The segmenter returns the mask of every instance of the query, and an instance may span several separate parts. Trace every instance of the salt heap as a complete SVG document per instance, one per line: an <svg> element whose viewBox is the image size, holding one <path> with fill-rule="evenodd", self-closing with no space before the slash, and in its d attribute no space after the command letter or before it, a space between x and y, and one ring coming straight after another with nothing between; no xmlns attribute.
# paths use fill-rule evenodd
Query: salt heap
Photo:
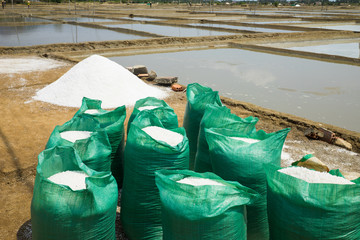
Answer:
<svg viewBox="0 0 360 240"><path fill-rule="evenodd" d="M88 176L85 172L79 171L63 171L65 172L60 172L53 175L47 179L54 183L68 186L74 191L86 189L86 184L85 180Z"/></svg>
<svg viewBox="0 0 360 240"><path fill-rule="evenodd" d="M312 170L302 167L287 167L289 168L285 168L278 170L278 171L283 173L303 180L310 183L321 183L340 184L354 184L354 183L344 178L332 175L326 172L320 172Z"/></svg>
<svg viewBox="0 0 360 240"><path fill-rule="evenodd" d="M249 138L235 137L229 137L236 140L238 140L252 144L252 143L256 143L260 141L260 140Z"/></svg>
<svg viewBox="0 0 360 240"><path fill-rule="evenodd" d="M118 64L104 57L97 55L92 55L77 64L55 82L38 91L34 97L34 99L62 106L73 107L80 108L83 97L102 100L102 108L114 108L125 105L129 106L134 105L137 100L149 97L154 97L159 99L163 99L167 96L166 92L155 87L149 85L145 83L125 68Z"/></svg>
<svg viewBox="0 0 360 240"><path fill-rule="evenodd" d="M224 184L218 182L211 179L202 178L194 177L188 177L177 181L179 183L191 185L196 186L213 185L224 186Z"/></svg>
<svg viewBox="0 0 360 240"><path fill-rule="evenodd" d="M156 140L165 142L171 146L175 146L182 142L183 140L183 135L179 134L179 133L168 130L160 127L154 126L150 126L142 129L144 131L150 136L154 139Z"/></svg>
<svg viewBox="0 0 360 240"><path fill-rule="evenodd" d="M71 142L75 143L75 141L83 139L86 139L90 137L92 132L88 131L65 131L60 133L61 138L62 138Z"/></svg>

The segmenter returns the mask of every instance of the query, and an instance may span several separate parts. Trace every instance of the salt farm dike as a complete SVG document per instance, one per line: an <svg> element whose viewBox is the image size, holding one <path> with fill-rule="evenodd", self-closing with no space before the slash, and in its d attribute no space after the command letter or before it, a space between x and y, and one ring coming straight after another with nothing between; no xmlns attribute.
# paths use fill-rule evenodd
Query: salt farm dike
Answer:
<svg viewBox="0 0 360 240"><path fill-rule="evenodd" d="M94 1L57 3L48 1L23 4L8 1L0 13L0 135L0 239L31 239L31 204L39 153L43 151L51 133L57 125L61 125L70 120L78 110L81 104L79 98L85 94L99 97L111 102L111 96L128 94L123 104L120 97L115 105L109 104L109 109L126 104L125 130L136 100L152 94L164 100L175 111L180 127L183 123L187 100L186 91L176 92L167 87L131 76L123 72L115 78L111 71L136 65L144 65L159 76L178 76L178 83L184 86L196 82L209 87L220 93L222 103L238 116L244 118L250 116L259 118L256 128L271 132L290 127L281 156L281 167L287 167L307 154L312 154L322 161L329 169L338 169L352 180L360 176L360 130L359 126L360 108L360 53L360 4L307 4L300 2L296 4L283 3L277 4L209 2L203 1L165 3L153 1L151 5L144 3L119 3ZM325 128L351 145L351 149L308 138L305 134L307 129ZM47 101L52 96L70 91L74 95L79 94L78 98L69 98L58 105L55 100ZM44 98L39 94L58 80L62 85ZM127 239L123 233L117 217L116 225L117 239ZM91 72L85 80L78 76ZM107 91L100 91L106 81ZM93 60L80 64L91 56Z"/></svg>

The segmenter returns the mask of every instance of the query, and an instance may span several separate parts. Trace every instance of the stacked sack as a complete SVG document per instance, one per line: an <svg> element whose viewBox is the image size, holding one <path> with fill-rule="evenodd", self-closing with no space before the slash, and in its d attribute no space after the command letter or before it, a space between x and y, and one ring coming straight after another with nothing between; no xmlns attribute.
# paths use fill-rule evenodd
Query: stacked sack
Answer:
<svg viewBox="0 0 360 240"><path fill-rule="evenodd" d="M46 145L46 149L52 148L56 146L69 146L74 147L83 162L90 168L97 171L110 171L111 167L111 146L106 133L100 126L99 122L92 118L87 116L79 116L74 118L62 125L56 126L50 136Z"/></svg>
<svg viewBox="0 0 360 240"><path fill-rule="evenodd" d="M164 169L189 169L189 147L184 128L176 128L166 129L163 123L163 118L158 118L164 114L155 113L151 110L139 112L131 124L125 148L124 169L124 181L121 199L121 220L123 228L127 236L131 239L162 239L161 206L159 192L155 184L155 172ZM175 126L174 122L168 126Z"/></svg>
<svg viewBox="0 0 360 240"><path fill-rule="evenodd" d="M291 167L282 169L278 167L270 167L267 171L268 193L268 205L270 232L270 238L274 240L298 240L339 239L353 240L360 239L360 192L359 179L352 182L344 178L339 171L319 172L301 167Z"/></svg>
<svg viewBox="0 0 360 240"><path fill-rule="evenodd" d="M212 173L198 173L187 170L162 170L156 172L156 184L159 189L162 208L163 240L212 240L227 239L246 240L246 214L245 205L251 204L258 196L256 192L243 186L236 182L229 182L224 180Z"/></svg>
<svg viewBox="0 0 360 240"><path fill-rule="evenodd" d="M233 181L237 181L241 184L258 192L262 196L251 206L247 207L248 227L248 239L269 239L269 232L267 212L267 201L266 177L265 168L269 165L275 165L280 167L282 150L285 139L290 129L285 129L272 133L267 133L262 130L246 135L230 129L214 128L209 129L205 129L206 137L209 147L211 165L214 173L226 180Z"/></svg>
<svg viewBox="0 0 360 240"><path fill-rule="evenodd" d="M205 133L205 129L213 128L217 128L232 129L232 130L246 135L252 133L256 131L255 126L258 121L258 118L250 116L246 118L241 118L236 115L231 113L230 109L225 106L207 105L204 114L200 123L200 127L197 146L197 150L195 160L195 172L212 172L212 169L209 152L209 147L206 138Z"/></svg>
<svg viewBox="0 0 360 240"><path fill-rule="evenodd" d="M122 185L123 175L123 157L125 141L125 135L124 124L126 117L126 107L124 106L119 107L111 111L108 111L101 108L101 101L84 97L82 101L82 106L73 117L85 115L91 117L100 123L100 128L106 132L112 149L111 154L111 170L113 175L117 181L119 187L123 186Z"/></svg>
<svg viewBox="0 0 360 240"><path fill-rule="evenodd" d="M118 163L116 159L123 154L124 134L124 122L126 115L124 106L111 111L101 110L101 101L84 98L82 106L71 120L60 126L56 126L49 139L43 152L39 154L39 158L31 208L33 239L115 239L115 222L118 197L118 185L111 171L122 181L121 169L113 167Z"/></svg>
<svg viewBox="0 0 360 240"><path fill-rule="evenodd" d="M118 191L116 182L110 171L104 172L98 172L93 170L85 165L73 147L69 146L57 146L45 150L39 154L37 170L31 207L32 235L32 239L36 240L41 239L64 240L62 239L75 240L102 239L104 240L115 239L115 228L116 208L118 195ZM57 174L66 174L61 177Z"/></svg>
<svg viewBox="0 0 360 240"><path fill-rule="evenodd" d="M131 124L137 115L142 111L150 111L156 115L161 121L163 125L166 129L170 129L177 128L179 125L177 116L174 111L164 100L160 100L156 98L152 97L146 97L148 98L141 99L136 102L132 113L130 116L128 123L127 133L129 133L130 128Z"/></svg>
<svg viewBox="0 0 360 240"><path fill-rule="evenodd" d="M216 174L225 180L232 181L237 181L241 184L254 190L261 195L251 206L247 206L247 218L248 222L247 231L247 239L269 239L269 231L267 211L266 188L266 177L265 168L269 165L273 164L280 167L282 150L285 139L290 129L285 129L272 133L267 133L262 130L256 131L255 126L258 120L254 117L241 118L231 113L229 109L222 105L219 99L218 94L210 89L197 84L190 84L187 91L188 101L184 119L184 126L189 134L194 134L191 139L189 135L190 146L190 151L195 152L195 171L202 172L206 172L210 171Z"/></svg>
<svg viewBox="0 0 360 240"><path fill-rule="evenodd" d="M213 91L211 88L203 86L197 83L193 83L188 85L187 90L187 103L185 111L183 125L186 131L189 140L190 154L190 161L189 166L192 171L194 169L196 152L197 152L197 147L198 139L200 124L202 118L206 107L208 105L222 106L220 98L217 91Z"/></svg>

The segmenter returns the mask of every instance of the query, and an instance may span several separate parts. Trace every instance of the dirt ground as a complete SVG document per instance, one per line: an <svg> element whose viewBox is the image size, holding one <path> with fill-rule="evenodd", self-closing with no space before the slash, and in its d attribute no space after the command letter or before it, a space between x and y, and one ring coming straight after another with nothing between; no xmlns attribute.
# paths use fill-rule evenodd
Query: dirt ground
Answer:
<svg viewBox="0 0 360 240"><path fill-rule="evenodd" d="M41 71L13 74L0 74L0 110L1 114L0 129L0 235L2 239L16 239L16 235L22 225L30 219L30 207L35 177L38 154L43 150L50 135L56 125L60 125L71 119L77 110L76 108L62 107L42 102L31 100L36 91L55 81L73 66L75 62L92 53L110 52L117 49L121 51L125 49L140 49L151 44L159 49L184 45L197 47L205 42L209 45L215 44L223 44L230 40L225 37L205 37L203 38L175 38L143 40L136 42L128 41L58 45L16 48L0 47L0 57L18 57L36 55L54 56L58 59L65 59L68 65L47 71ZM223 103L229 107L231 111L241 117L255 116L260 119L256 128L271 132L288 127L292 128L286 141L282 158L282 165L287 166L308 153L312 153L325 163L332 169L339 168L343 171L350 172L360 172L360 167L358 163L360 159L360 133L350 131L329 125L315 122L309 120L259 107L252 104L226 98L222 98ZM342 137L353 145L353 151L348 151L321 141L310 140L304 136L304 131L309 127L319 127L319 125L335 132L337 136ZM305 39L314 39L320 36L315 33L297 33L295 34L273 34L237 35L229 38L243 41L247 43L253 42L276 41L283 41L291 39L299 39L300 34ZM165 101L173 108L178 116L179 123L182 124L186 105L186 92L174 92ZM324 36L341 38L335 33L323 32ZM356 33L342 33L354 37L360 37ZM130 107L127 111L127 117L131 115L132 110ZM58 7L65 10L67 6Z"/></svg>

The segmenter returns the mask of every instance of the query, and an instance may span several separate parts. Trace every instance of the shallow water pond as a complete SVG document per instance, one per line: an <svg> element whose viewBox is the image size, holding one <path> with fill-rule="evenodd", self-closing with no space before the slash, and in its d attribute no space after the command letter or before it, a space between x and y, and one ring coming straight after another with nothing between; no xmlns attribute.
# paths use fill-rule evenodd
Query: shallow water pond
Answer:
<svg viewBox="0 0 360 240"><path fill-rule="evenodd" d="M101 18L80 17L74 17L72 18L63 18L63 20L67 21L84 22L115 22L120 20L105 19Z"/></svg>
<svg viewBox="0 0 360 240"><path fill-rule="evenodd" d="M12 17L0 17L0 22L50 22L51 20L44 19L40 18L30 17L14 16Z"/></svg>
<svg viewBox="0 0 360 240"><path fill-rule="evenodd" d="M124 40L137 39L145 38L140 36L120 33L105 29L99 29L67 24L49 24L45 25L40 25L8 27L0 27L0 46L29 46L45 44L62 43L74 43L92 41Z"/></svg>
<svg viewBox="0 0 360 240"><path fill-rule="evenodd" d="M331 63L292 57L269 54L237 49L216 49L212 50L191 51L181 52L143 55L109 58L124 66L143 64L157 72L158 76L178 76L181 84L186 84L197 82L219 91L221 95L255 104L264 107L310 119L316 121L323 122L360 132L360 126L358 122L360 115L360 83L358 79L360 75L360 67L348 65Z"/></svg>
<svg viewBox="0 0 360 240"><path fill-rule="evenodd" d="M332 44L320 45L312 46L292 47L291 47L287 49L296 50L318 53L334 55L343 56L353 58L360 58L360 42L356 42L354 43L346 43Z"/></svg>
<svg viewBox="0 0 360 240"><path fill-rule="evenodd" d="M193 23L195 24L190 24L188 25L197 26L215 27L219 28L230 29L244 30L262 32L274 32L281 33L296 32L294 31L287 30L275 29L268 28L254 27L238 26L223 24L218 24L204 23L206 24L198 23Z"/></svg>
<svg viewBox="0 0 360 240"><path fill-rule="evenodd" d="M195 28L177 27L172 26L168 26L149 24L139 24L135 23L137 24L125 24L111 25L107 25L105 26L112 27L116 27L130 29L140 31L148 32L156 34L165 36L180 37L186 37L205 36L228 35L234 34L235 33L223 32L221 31L207 30Z"/></svg>

